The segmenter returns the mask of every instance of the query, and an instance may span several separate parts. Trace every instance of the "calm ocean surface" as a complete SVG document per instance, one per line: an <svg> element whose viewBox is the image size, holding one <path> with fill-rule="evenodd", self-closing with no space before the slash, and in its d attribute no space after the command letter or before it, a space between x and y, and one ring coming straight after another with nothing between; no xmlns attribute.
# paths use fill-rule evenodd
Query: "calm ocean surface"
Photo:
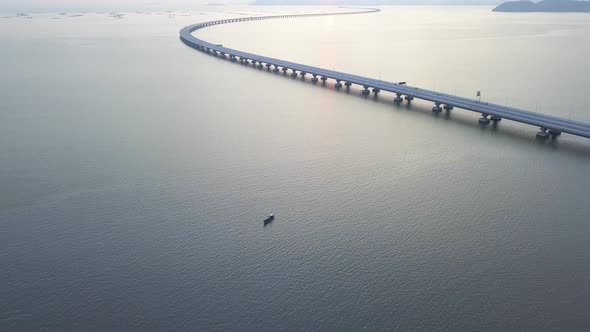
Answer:
<svg viewBox="0 0 590 332"><path fill-rule="evenodd" d="M131 13L118 20L104 13L75 17L39 13L31 19L0 17L0 330L263 330L428 330L587 329L590 324L590 140L564 134L555 142L538 143L535 127L503 120L496 128L477 126L478 115L458 109L435 116L429 103L418 101L410 107L393 105L391 94L365 99L355 87L348 93L293 79L210 57L185 46L178 40L178 29L195 22L242 15L336 10L336 7L202 7L202 11L147 14ZM481 89L484 100L589 122L590 14L502 14L485 7L384 7L382 12L368 15L263 21L219 26L197 32L198 36L226 46L280 58L472 97ZM262 219L271 212L278 216L274 223L263 228Z"/></svg>

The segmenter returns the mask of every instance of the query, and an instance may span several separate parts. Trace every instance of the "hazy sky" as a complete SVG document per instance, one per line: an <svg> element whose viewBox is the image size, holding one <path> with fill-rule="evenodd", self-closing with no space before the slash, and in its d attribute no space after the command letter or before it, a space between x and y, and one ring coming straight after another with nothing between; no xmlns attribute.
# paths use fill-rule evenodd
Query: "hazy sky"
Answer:
<svg viewBox="0 0 590 332"><path fill-rule="evenodd" d="M68 11L86 11L98 10L103 11L114 10L139 10L162 9L188 9L203 5L209 2L218 2L230 4L245 4L254 2L256 0L0 0L0 11L7 12ZM501 0L369 0L365 4L385 3L397 3L410 4L414 3L443 4L454 4L458 3L477 4L496 4L502 2ZM336 4L339 2L345 2L351 0L314 0L323 4ZM308 2L311 0L288 0L293 3L300 1ZM365 3L364 1L356 1L356 3ZM266 0L266 2L271 2L275 0ZM276 0L284 2L286 0Z"/></svg>
<svg viewBox="0 0 590 332"><path fill-rule="evenodd" d="M0 10L21 11L65 11L69 10L73 11L78 10L106 10L111 9L115 10L120 9L131 9L136 10L154 8L181 7L199 6L212 1L202 0L0 0ZM243 3L248 1L233 0L232 3Z"/></svg>

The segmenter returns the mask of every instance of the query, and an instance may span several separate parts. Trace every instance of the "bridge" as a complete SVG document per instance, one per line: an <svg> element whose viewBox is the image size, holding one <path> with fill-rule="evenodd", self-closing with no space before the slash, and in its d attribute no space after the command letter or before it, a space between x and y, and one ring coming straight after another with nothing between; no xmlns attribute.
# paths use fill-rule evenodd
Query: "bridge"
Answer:
<svg viewBox="0 0 590 332"><path fill-rule="evenodd" d="M180 32L180 38L186 45L211 55L224 57L229 59L233 62L239 62L256 66L260 68L266 67L276 73L280 71L287 73L290 69L292 77L311 75L315 85L320 79L324 85L328 79L334 80L336 89L344 88L349 89L353 84L362 86L361 95L368 96L371 92L376 95L382 91L386 91L395 94L393 101L398 104L404 101L410 103L415 98L433 102L432 112L451 111L454 107L482 114L478 122L482 125L488 125L491 121L495 123L503 119L507 119L540 127L537 138L545 139L558 136L563 132L582 137L590 138L590 124L505 106L406 85L405 82L389 82L352 74L307 65L264 56L232 49L219 44L214 44L200 39L191 34L196 30L215 25L250 21L325 16L335 16L374 13L381 10L369 8L355 11L308 14L259 16L218 20L200 23L185 27Z"/></svg>

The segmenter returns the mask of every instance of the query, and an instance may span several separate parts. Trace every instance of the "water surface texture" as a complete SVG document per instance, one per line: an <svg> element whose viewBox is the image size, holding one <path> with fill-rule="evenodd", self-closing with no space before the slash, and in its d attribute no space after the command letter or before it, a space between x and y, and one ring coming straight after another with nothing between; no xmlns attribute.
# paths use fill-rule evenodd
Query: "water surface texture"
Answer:
<svg viewBox="0 0 590 332"><path fill-rule="evenodd" d="M426 101L395 107L389 94L363 99L357 87L347 93L301 80L248 67L199 53L178 41L178 30L194 22L246 15L338 10L332 7L225 7L188 12L113 15L93 14L71 17L51 13L25 18L0 18L0 267L0 330L371 330L582 329L590 326L590 249L590 140L563 134L556 143L535 141L537 128L508 121L484 128L477 126L478 115L455 108L449 115L433 115ZM502 14L485 7L385 7L377 14L252 22L217 26L195 32L209 41L255 53L471 97L480 89L485 100L589 122L590 16L582 14ZM265 228L261 221L271 212L278 218Z"/></svg>

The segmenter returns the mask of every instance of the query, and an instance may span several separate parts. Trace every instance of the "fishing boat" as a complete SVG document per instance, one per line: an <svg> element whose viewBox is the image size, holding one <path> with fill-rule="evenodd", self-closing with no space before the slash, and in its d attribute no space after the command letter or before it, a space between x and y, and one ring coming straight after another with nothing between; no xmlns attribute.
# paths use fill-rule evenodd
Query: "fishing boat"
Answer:
<svg viewBox="0 0 590 332"><path fill-rule="evenodd" d="M263 221L264 225L266 225L272 222L275 218L276 217L272 214L270 215Z"/></svg>

